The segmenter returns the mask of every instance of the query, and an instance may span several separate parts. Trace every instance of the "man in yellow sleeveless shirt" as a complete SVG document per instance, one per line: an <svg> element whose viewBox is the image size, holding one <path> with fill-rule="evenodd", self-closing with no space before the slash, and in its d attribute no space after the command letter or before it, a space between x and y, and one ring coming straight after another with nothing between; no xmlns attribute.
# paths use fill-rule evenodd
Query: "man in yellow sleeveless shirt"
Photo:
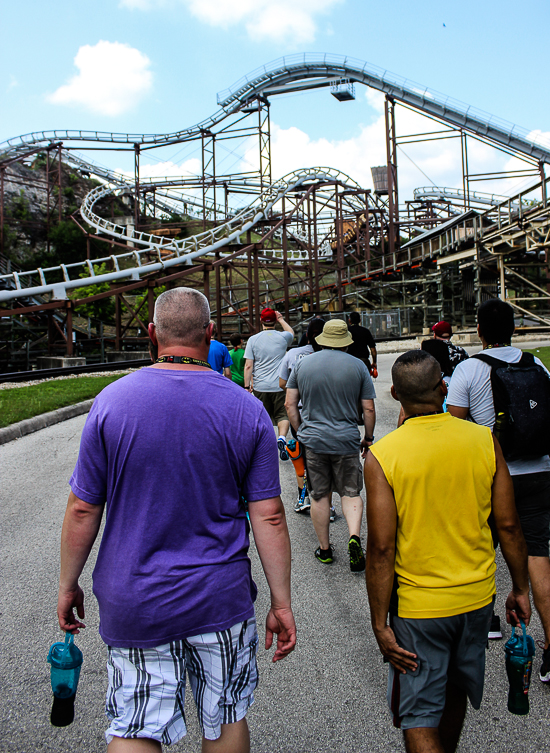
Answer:
<svg viewBox="0 0 550 753"><path fill-rule="evenodd" d="M506 620L513 625L521 619L528 623L530 616L527 552L515 507L511 479L499 445L488 428L457 419L441 410L447 390L437 361L424 351L410 351L397 358L392 370L392 396L401 402L406 417L403 425L373 445L365 463L368 533L366 574L373 629L381 651L390 664L388 699L396 727L402 727L408 753L447 753L456 750L466 711L468 696L474 709L480 706L483 690L487 636L495 594L495 555L488 519L492 510L513 587L506 601ZM397 599L391 599L395 573L397 584Z"/></svg>

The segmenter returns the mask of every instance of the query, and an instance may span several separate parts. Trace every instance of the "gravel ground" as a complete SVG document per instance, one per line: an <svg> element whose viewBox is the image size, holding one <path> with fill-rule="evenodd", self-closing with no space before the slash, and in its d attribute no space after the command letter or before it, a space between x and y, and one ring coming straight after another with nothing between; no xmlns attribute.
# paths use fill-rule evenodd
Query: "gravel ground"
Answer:
<svg viewBox="0 0 550 753"><path fill-rule="evenodd" d="M76 720L69 728L57 729L49 725L51 698L46 657L51 642L62 639L55 616L59 539L70 477L76 458L85 415L0 446L1 485L3 502L0 513L3 575L0 623L0 671L2 694L0 751L4 753L96 753L105 749L103 704L106 685L105 648L98 635L98 611L90 588L95 549L80 580L86 595L86 630L76 639L85 656L76 705ZM393 729L385 698L387 672L371 632L364 577L351 574L346 560L346 525L341 515L330 531L338 559L332 567L321 566L312 555L317 544L310 519L293 514L295 480L291 463L279 464L293 550L293 600L298 629L298 645L292 656L274 665L270 661L271 652L259 651L260 683L249 717L253 750L258 753L357 753L391 753L404 750L400 732ZM530 697L531 713L527 718L510 715L506 709L507 688L503 641L491 642L487 655L486 691L480 712L469 710L459 751L471 753L537 753L548 750L548 706L550 690L534 676ZM399 408L389 395L389 370L395 354L381 356L377 386L378 438L394 428ZM259 588L257 611L261 640L269 595L254 546L250 547L254 576ZM200 751L200 739L193 703L186 699L188 736L172 748L176 752ZM503 604L509 588L508 574L499 554L497 612L504 614ZM542 629L535 614L530 631L535 638L542 638Z"/></svg>

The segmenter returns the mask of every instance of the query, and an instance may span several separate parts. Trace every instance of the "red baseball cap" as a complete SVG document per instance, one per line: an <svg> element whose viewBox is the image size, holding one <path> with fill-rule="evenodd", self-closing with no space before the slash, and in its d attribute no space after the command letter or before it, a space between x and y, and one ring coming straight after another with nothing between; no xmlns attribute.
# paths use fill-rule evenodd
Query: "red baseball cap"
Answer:
<svg viewBox="0 0 550 753"><path fill-rule="evenodd" d="M269 308L265 308L261 313L260 318L262 322L268 323L272 323L276 322L277 318L276 313L273 309Z"/></svg>
<svg viewBox="0 0 550 753"><path fill-rule="evenodd" d="M436 337L442 337L447 334L452 337L452 327L447 321L441 321L432 326L432 331Z"/></svg>

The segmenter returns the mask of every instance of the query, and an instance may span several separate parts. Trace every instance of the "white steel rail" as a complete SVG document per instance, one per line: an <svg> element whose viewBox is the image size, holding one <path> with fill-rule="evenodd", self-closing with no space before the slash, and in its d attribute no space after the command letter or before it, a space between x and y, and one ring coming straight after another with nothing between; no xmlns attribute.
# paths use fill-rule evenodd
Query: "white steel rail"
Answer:
<svg viewBox="0 0 550 753"><path fill-rule="evenodd" d="M359 185L345 174L333 168L318 167L309 169L296 170L274 183L245 209L236 214L223 224L188 238L177 240L127 228L99 216L94 211L94 206L99 199L109 195L117 195L128 191L128 186L116 187L105 185L95 188L85 197L80 211L84 220L99 233L121 241L130 242L134 247L129 251L97 259L22 272L16 272L0 276L0 284L12 289L0 290L0 301L50 293L56 298L67 298L67 291L92 284L122 280L128 278L137 280L142 275L170 268L177 265L191 264L194 259L219 253L231 242L238 242L241 236L260 222L280 200L285 194L309 183L337 182L341 185L353 189L360 189ZM98 274L94 268L103 263L107 263L114 268L113 272ZM33 277L39 279L42 284L25 286Z"/></svg>

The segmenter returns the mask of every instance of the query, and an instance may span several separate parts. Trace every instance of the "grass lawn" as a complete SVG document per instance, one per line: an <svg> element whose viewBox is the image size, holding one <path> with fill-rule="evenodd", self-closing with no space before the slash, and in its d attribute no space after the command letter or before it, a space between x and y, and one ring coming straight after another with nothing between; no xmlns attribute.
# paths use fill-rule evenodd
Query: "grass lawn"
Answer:
<svg viewBox="0 0 550 753"><path fill-rule="evenodd" d="M123 373L115 376L95 377L82 377L50 381L34 385L10 389L0 390L0 428L5 427L13 423L47 412L93 398L107 385L124 375Z"/></svg>
<svg viewBox="0 0 550 753"><path fill-rule="evenodd" d="M528 352L532 353L541 360L541 361L550 371L550 346L546 346L535 349L521 349L525 351L523 352Z"/></svg>

